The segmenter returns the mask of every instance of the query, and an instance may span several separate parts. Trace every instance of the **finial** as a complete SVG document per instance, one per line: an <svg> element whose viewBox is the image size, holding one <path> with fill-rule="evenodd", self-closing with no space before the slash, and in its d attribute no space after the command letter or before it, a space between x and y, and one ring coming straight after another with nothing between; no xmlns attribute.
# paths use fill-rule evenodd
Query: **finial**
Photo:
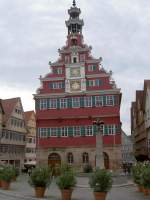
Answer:
<svg viewBox="0 0 150 200"><path fill-rule="evenodd" d="M76 4L76 1L74 0L73 1L73 5L75 8Z"/></svg>

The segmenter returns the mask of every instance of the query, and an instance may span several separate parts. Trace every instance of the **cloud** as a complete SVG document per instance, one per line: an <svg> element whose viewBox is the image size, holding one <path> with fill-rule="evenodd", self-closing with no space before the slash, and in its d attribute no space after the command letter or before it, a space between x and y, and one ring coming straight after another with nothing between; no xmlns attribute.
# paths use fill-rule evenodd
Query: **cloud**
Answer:
<svg viewBox="0 0 150 200"><path fill-rule="evenodd" d="M7 96L14 96L18 94L22 95L22 99L25 107L33 109L32 95L40 85L38 78L40 74L43 75L49 72L48 61L55 61L58 56L57 49L63 46L66 41L67 30L65 26L65 21L68 17L67 10L70 6L72 2L69 0L25 0L0 0L0 36L1 40L0 51L0 97L4 98ZM150 5L148 0L111 0L107 1L103 0L78 0L77 5L81 8L82 12L81 16L84 20L85 24L83 34L84 32L85 43L93 46L93 56L98 57L103 56L103 64L106 69L114 72L113 76L119 88L121 88L123 94L121 110L121 117L124 128L129 135L130 131L130 109L131 103L135 98L135 90L143 88L144 79L150 79L149 67L150 59L149 53L150 51L150 44L149 40L150 30ZM26 94L28 97L28 101L26 101Z"/></svg>

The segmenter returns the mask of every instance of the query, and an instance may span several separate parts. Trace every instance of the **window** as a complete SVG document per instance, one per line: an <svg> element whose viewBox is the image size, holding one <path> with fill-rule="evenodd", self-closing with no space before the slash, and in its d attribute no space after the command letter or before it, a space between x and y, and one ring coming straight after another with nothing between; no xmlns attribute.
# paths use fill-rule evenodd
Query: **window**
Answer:
<svg viewBox="0 0 150 200"><path fill-rule="evenodd" d="M57 99L50 99L49 102L49 108L52 109L56 109L57 107Z"/></svg>
<svg viewBox="0 0 150 200"><path fill-rule="evenodd" d="M52 84L52 89L60 89L64 88L64 83L62 82L55 82L53 83Z"/></svg>
<svg viewBox="0 0 150 200"><path fill-rule="evenodd" d="M60 99L60 108L63 108L61 109L66 108L67 108L67 98L64 98Z"/></svg>
<svg viewBox="0 0 150 200"><path fill-rule="evenodd" d="M90 163L89 162L89 157L88 153L84 152L86 153L83 153L82 158L84 164Z"/></svg>
<svg viewBox="0 0 150 200"><path fill-rule="evenodd" d="M92 97L84 97L84 106L87 107L92 107Z"/></svg>
<svg viewBox="0 0 150 200"><path fill-rule="evenodd" d="M51 135L52 137L56 137L57 135L57 128L51 128Z"/></svg>
<svg viewBox="0 0 150 200"><path fill-rule="evenodd" d="M47 109L47 100L45 99L41 99L40 102L40 108L41 110L44 109L42 110Z"/></svg>
<svg viewBox="0 0 150 200"><path fill-rule="evenodd" d="M107 130L109 135L111 135L115 134L115 126L113 125L107 125Z"/></svg>
<svg viewBox="0 0 150 200"><path fill-rule="evenodd" d="M88 83L89 87L93 87L102 85L102 81L100 79L97 79L93 80L89 80Z"/></svg>
<svg viewBox="0 0 150 200"><path fill-rule="evenodd" d="M74 136L81 136L80 127L81 126L77 126L73 127Z"/></svg>
<svg viewBox="0 0 150 200"><path fill-rule="evenodd" d="M68 153L67 160L68 158L68 163L71 164L74 162L73 154L72 153Z"/></svg>
<svg viewBox="0 0 150 200"><path fill-rule="evenodd" d="M42 138L46 138L47 136L47 128L40 128L40 137Z"/></svg>
<svg viewBox="0 0 150 200"><path fill-rule="evenodd" d="M93 127L91 126L86 126L85 131L86 136L93 136Z"/></svg>
<svg viewBox="0 0 150 200"><path fill-rule="evenodd" d="M73 57L73 63L77 63L77 58L75 57Z"/></svg>
<svg viewBox="0 0 150 200"><path fill-rule="evenodd" d="M98 107L103 106L103 96L95 96L95 106Z"/></svg>
<svg viewBox="0 0 150 200"><path fill-rule="evenodd" d="M63 73L62 68L55 68L54 71L55 74L62 74Z"/></svg>
<svg viewBox="0 0 150 200"><path fill-rule="evenodd" d="M88 71L95 71L97 67L96 65L89 65L88 67Z"/></svg>
<svg viewBox="0 0 150 200"><path fill-rule="evenodd" d="M106 105L111 106L115 105L114 104L114 96L106 96Z"/></svg>
<svg viewBox="0 0 150 200"><path fill-rule="evenodd" d="M68 127L62 127L61 130L61 136L63 137L67 137L68 135Z"/></svg>
<svg viewBox="0 0 150 200"><path fill-rule="evenodd" d="M79 97L76 97L72 98L72 107L75 108L79 108L80 106L80 98Z"/></svg>

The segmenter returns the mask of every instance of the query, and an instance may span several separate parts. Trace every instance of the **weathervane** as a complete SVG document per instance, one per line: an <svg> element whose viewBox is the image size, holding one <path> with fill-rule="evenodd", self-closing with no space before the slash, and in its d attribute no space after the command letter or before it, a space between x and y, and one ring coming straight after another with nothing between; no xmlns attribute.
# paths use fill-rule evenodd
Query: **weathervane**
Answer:
<svg viewBox="0 0 150 200"><path fill-rule="evenodd" d="M76 1L74 0L73 1L73 5L75 8L76 4Z"/></svg>

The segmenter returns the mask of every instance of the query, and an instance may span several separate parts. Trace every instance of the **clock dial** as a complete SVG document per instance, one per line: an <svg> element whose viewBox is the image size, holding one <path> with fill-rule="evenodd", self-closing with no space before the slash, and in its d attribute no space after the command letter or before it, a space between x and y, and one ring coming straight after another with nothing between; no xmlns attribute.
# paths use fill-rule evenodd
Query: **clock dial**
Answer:
<svg viewBox="0 0 150 200"><path fill-rule="evenodd" d="M81 88L81 86L80 81L72 81L71 84L71 90L76 91L80 90Z"/></svg>
<svg viewBox="0 0 150 200"><path fill-rule="evenodd" d="M76 77L80 76L80 68L74 68L72 69L71 70L71 75L72 77Z"/></svg>

